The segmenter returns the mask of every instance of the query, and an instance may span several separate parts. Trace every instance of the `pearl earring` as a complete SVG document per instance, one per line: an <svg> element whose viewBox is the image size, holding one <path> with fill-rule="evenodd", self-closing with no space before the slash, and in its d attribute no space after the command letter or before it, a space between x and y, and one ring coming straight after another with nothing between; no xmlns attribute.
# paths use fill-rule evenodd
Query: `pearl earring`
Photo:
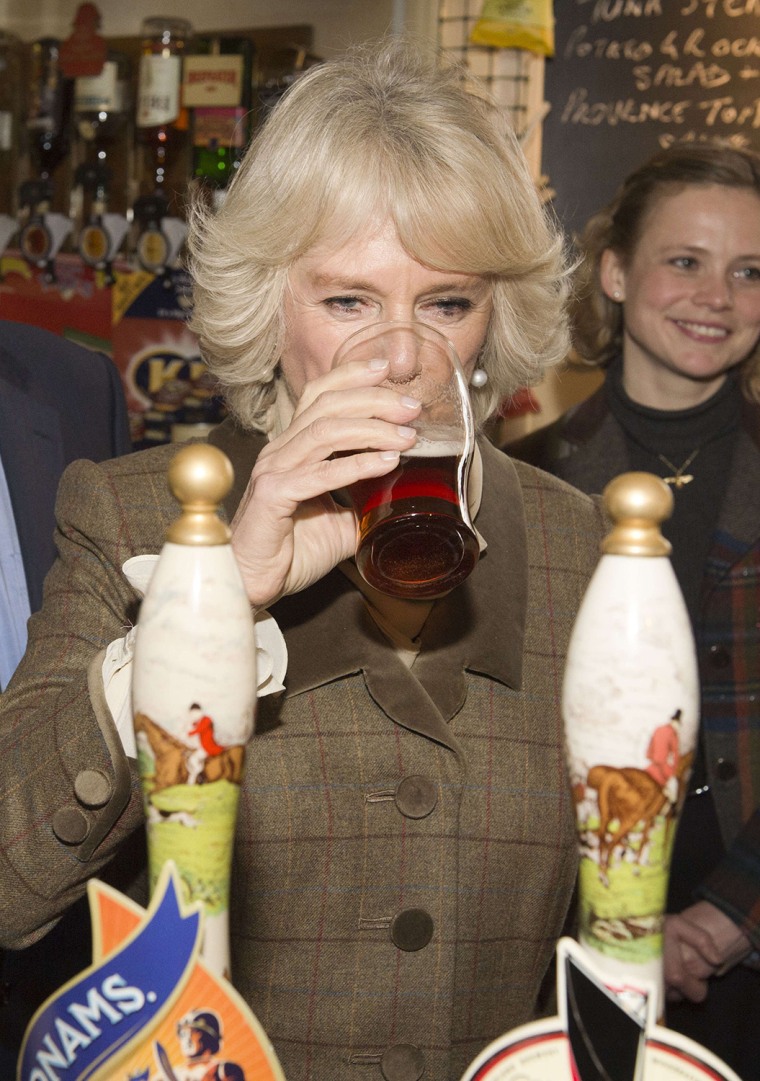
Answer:
<svg viewBox="0 0 760 1081"><path fill-rule="evenodd" d="M476 368L471 375L470 384L475 388L482 388L488 381L488 373L483 369Z"/></svg>
<svg viewBox="0 0 760 1081"><path fill-rule="evenodd" d="M613 298L615 301L619 301L621 297L621 295L620 291L616 290L613 293Z"/></svg>

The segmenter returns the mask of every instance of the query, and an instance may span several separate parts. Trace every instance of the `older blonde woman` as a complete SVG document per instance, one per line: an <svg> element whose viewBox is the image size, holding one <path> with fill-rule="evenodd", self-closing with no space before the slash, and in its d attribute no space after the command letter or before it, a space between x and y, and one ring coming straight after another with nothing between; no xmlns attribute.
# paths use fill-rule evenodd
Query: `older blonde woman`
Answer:
<svg viewBox="0 0 760 1081"><path fill-rule="evenodd" d="M378 321L419 321L442 330L459 352L480 421L507 392L538 377L567 350L563 244L546 218L507 121L457 70L393 41L326 64L297 82L259 133L218 216L195 215L191 228L191 265L195 280L194 327L234 414L212 437L234 461L237 483L226 506L251 603L271 611L285 637L289 661L282 694L261 698L243 784L231 903L233 980L269 1033L289 1079L456 1078L492 1037L534 1016L544 976L570 905L576 867L573 817L563 758L558 694L572 620L597 556L602 520L592 500L481 443L469 497L484 550L465 583L436 601L394 601L368 588L355 571L356 520L331 494L363 478L386 474L414 441L415 403L382 386L384 370L355 363L332 369L334 350L355 330ZM125 754L104 701L101 651L135 615L138 597L120 571L128 556L158 551L176 507L166 493L165 472L173 450L163 447L102 467L79 463L67 476L59 500L60 557L17 678L1 702L0 850L14 873L0 881L0 922L7 944L40 936L142 822L134 765ZM82 804L73 781L88 768L107 776L112 794L102 807ZM10 744L37 768L16 785Z"/></svg>

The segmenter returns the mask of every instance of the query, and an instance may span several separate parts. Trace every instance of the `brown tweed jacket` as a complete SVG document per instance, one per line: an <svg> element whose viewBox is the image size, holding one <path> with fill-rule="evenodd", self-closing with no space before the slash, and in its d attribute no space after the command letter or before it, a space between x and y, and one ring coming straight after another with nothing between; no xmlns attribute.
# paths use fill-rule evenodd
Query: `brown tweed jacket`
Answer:
<svg viewBox="0 0 760 1081"><path fill-rule="evenodd" d="M596 559L604 523L594 500L483 443L484 489L478 525L489 546L468 582L435 605L422 634L422 651L412 670L406 669L369 617L359 594L340 571L272 608L289 645L286 693L262 700L247 758L235 854L231 927L234 982L252 1006L276 1048L289 1081L360 1081L364 1079L454 1081L489 1040L534 1016L541 983L568 911L576 870L572 806L565 775L559 702L566 645L576 611ZM136 618L138 600L119 569L132 554L159 551L168 522L178 513L164 478L173 448L159 448L100 465L77 462L66 472L58 500L60 557L47 580L43 610L31 621L29 650L0 704L0 945L18 946L35 939L83 890L87 878L103 870L143 819L136 772L121 750L98 680L101 650ZM226 424L213 437L231 456L238 480L225 510L233 512L262 440Z"/></svg>

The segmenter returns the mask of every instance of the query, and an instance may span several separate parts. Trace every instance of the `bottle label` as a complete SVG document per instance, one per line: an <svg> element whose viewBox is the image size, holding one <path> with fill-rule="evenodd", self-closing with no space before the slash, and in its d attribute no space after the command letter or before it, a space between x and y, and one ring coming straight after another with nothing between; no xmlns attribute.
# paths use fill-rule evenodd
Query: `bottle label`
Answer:
<svg viewBox="0 0 760 1081"><path fill-rule="evenodd" d="M238 54L212 56L194 55L185 57L182 104L189 107L208 106L237 106L241 104L243 93L243 56Z"/></svg>
<svg viewBox="0 0 760 1081"><path fill-rule="evenodd" d="M125 86L123 81L118 78L118 64L114 61L106 61L101 74L94 76L79 77L75 81L75 111L79 113L95 112L120 113L125 110Z"/></svg>
<svg viewBox="0 0 760 1081"><path fill-rule="evenodd" d="M145 55L140 59L138 90L137 125L141 127L155 127L171 123L177 119L180 109L181 62L180 56L169 56Z"/></svg>
<svg viewBox="0 0 760 1081"><path fill-rule="evenodd" d="M79 252L84 262L93 267L101 267L106 261L109 253L110 241L108 236L102 226L93 224L85 227L80 234L78 245Z"/></svg>
<svg viewBox="0 0 760 1081"><path fill-rule="evenodd" d="M20 249L26 260L34 266L43 267L50 255L53 245L53 239L49 230L44 224L36 221L28 224L22 231L20 239Z"/></svg>
<svg viewBox="0 0 760 1081"><path fill-rule="evenodd" d="M246 140L245 110L241 108L199 108L194 111L193 143L194 147L211 148L223 147L228 148L244 148Z"/></svg>
<svg viewBox="0 0 760 1081"><path fill-rule="evenodd" d="M13 143L13 114L8 110L0 110L0 151L7 151L12 149Z"/></svg>
<svg viewBox="0 0 760 1081"><path fill-rule="evenodd" d="M168 259L169 249L167 238L160 230L153 228L143 232L138 240L137 251L138 260L143 268L152 273L158 273L165 267Z"/></svg>

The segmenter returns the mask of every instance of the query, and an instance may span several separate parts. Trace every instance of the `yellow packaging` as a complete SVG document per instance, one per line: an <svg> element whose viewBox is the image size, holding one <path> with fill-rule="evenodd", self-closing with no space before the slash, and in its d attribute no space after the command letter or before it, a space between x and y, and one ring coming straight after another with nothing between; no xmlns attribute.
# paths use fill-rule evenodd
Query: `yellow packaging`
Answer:
<svg viewBox="0 0 760 1081"><path fill-rule="evenodd" d="M482 12L470 35L470 43L505 48L521 48L547 56L554 56L554 21L552 0L484 0Z"/></svg>

